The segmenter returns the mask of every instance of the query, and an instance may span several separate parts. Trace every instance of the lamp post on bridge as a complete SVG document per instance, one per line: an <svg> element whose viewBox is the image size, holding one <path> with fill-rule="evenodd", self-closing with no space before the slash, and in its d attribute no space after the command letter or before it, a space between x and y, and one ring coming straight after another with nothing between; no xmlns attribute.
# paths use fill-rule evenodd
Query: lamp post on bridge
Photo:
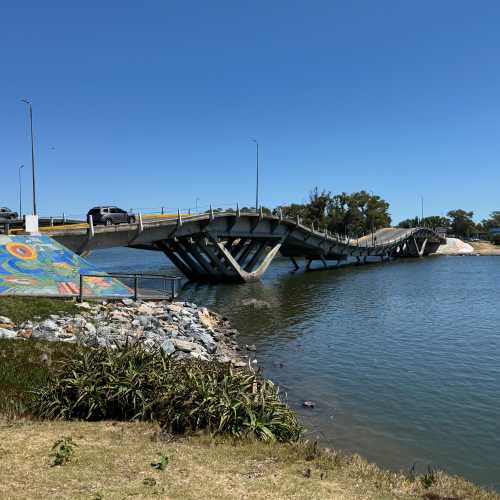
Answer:
<svg viewBox="0 0 500 500"><path fill-rule="evenodd" d="M36 198L35 174L35 159L34 148L33 127L32 104L28 99L22 99L21 101L27 104L29 109L30 126L31 142L32 166L32 183L33 211L33 215L37 215Z"/></svg>
<svg viewBox="0 0 500 500"><path fill-rule="evenodd" d="M421 222L423 226L424 214L424 198L421 194L420 196L421 200Z"/></svg>
<svg viewBox="0 0 500 500"><path fill-rule="evenodd" d="M256 139L252 139L252 140L256 145L256 200L255 209L257 213L259 210L259 144L257 140Z"/></svg>
<svg viewBox="0 0 500 500"><path fill-rule="evenodd" d="M24 165L20 165L18 169L19 185L19 218L22 218L22 170L24 167Z"/></svg>

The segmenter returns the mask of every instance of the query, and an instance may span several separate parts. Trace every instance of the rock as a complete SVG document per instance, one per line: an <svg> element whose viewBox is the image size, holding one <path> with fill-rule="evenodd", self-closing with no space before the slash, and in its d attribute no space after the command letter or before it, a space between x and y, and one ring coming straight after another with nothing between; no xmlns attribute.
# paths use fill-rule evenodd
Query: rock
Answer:
<svg viewBox="0 0 500 500"><path fill-rule="evenodd" d="M110 316L113 320L117 320L121 322L127 322L129 321L129 317L128 316L125 312L117 310L113 311L112 311Z"/></svg>
<svg viewBox="0 0 500 500"><path fill-rule="evenodd" d="M45 330L52 331L54 332L58 330L60 328L59 327L55 321L50 319L48 319L41 323L40 327Z"/></svg>
<svg viewBox="0 0 500 500"><path fill-rule="evenodd" d="M209 354L211 354L215 353L217 349L217 345L214 340L209 334L201 332L195 332L197 333L193 333L193 337L197 340L200 340L203 345L206 349Z"/></svg>
<svg viewBox="0 0 500 500"><path fill-rule="evenodd" d="M161 347L161 348L165 354L169 355L174 353L176 349L174 344L172 340L168 339L166 339L162 342Z"/></svg>
<svg viewBox="0 0 500 500"><path fill-rule="evenodd" d="M7 328L14 325L14 322L9 318L5 316L0 316L0 328Z"/></svg>
<svg viewBox="0 0 500 500"><path fill-rule="evenodd" d="M314 402L313 401L305 400L307 401L303 401L302 406L305 408L313 409L316 406Z"/></svg>
<svg viewBox="0 0 500 500"><path fill-rule="evenodd" d="M245 346L248 351L255 352L257 350L255 345L251 344L253 345L247 345Z"/></svg>
<svg viewBox="0 0 500 500"><path fill-rule="evenodd" d="M193 351L189 353L189 355L191 358L198 359L205 361L209 361L210 359L208 355L204 353L196 351Z"/></svg>
<svg viewBox="0 0 500 500"><path fill-rule="evenodd" d="M248 366L246 362L238 360L233 362L233 365L238 368L244 368Z"/></svg>
<svg viewBox="0 0 500 500"><path fill-rule="evenodd" d="M145 315L149 316L154 314L154 309L150 305L143 303L138 307L138 311L141 315Z"/></svg>
<svg viewBox="0 0 500 500"><path fill-rule="evenodd" d="M172 339L172 341L176 349L185 352L189 353L199 349L199 347L196 343L182 340L178 339Z"/></svg>
<svg viewBox="0 0 500 500"><path fill-rule="evenodd" d="M33 333L31 329L22 329L17 332L17 335L18 337L27 339L31 338Z"/></svg>
<svg viewBox="0 0 500 500"><path fill-rule="evenodd" d="M17 338L17 333L13 330L8 329L4 328L0 328L0 338L7 339Z"/></svg>
<svg viewBox="0 0 500 500"><path fill-rule="evenodd" d="M134 300L129 298L124 298L123 300L122 298L122 303L127 306L131 306L134 305Z"/></svg>
<svg viewBox="0 0 500 500"><path fill-rule="evenodd" d="M76 306L83 309L86 309L90 310L91 309L91 305L87 302L76 302Z"/></svg>
<svg viewBox="0 0 500 500"><path fill-rule="evenodd" d="M85 331L89 334L96 334L96 328L94 324L90 322L86 322L84 326Z"/></svg>

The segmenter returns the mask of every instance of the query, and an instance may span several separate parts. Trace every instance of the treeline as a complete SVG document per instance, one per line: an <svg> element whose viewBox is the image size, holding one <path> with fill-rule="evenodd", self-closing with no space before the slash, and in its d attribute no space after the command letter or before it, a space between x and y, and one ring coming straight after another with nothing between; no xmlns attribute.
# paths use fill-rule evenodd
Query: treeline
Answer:
<svg viewBox="0 0 500 500"><path fill-rule="evenodd" d="M310 192L308 202L303 204L294 204L278 206L273 212L277 213L281 210L284 217L296 218L298 216L303 224L310 225L322 230L328 229L330 232L350 236L357 237L383 227L391 226L391 219L389 212L389 203L377 195L363 191L356 192L349 194L345 192L333 195L330 191L314 189Z"/></svg>
<svg viewBox="0 0 500 500"><path fill-rule="evenodd" d="M420 219L417 217L401 221L398 226L404 228L408 228L422 225L434 229L441 227L446 228L448 232L462 238L469 238L473 235L485 233L485 236L492 227L500 227L500 211L495 211L491 213L489 217L478 223L473 221L473 211L468 211L461 209L456 209L448 212L446 217L440 216L431 216Z"/></svg>

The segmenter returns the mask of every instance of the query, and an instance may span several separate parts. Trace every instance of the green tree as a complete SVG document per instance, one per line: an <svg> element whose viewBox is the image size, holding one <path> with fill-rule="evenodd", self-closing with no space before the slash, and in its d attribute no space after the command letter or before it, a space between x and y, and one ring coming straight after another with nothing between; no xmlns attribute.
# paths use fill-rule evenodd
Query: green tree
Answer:
<svg viewBox="0 0 500 500"><path fill-rule="evenodd" d="M450 218L451 222L450 226L452 231L457 237L461 237L468 238L473 231L475 230L476 226L472 219L473 215L473 211L466 211L462 209L456 209L448 212L447 216Z"/></svg>
<svg viewBox="0 0 500 500"><path fill-rule="evenodd" d="M489 218L483 220L482 222L482 226L484 230L489 231L491 228L496 227L500 227L500 211L494 211L490 214Z"/></svg>

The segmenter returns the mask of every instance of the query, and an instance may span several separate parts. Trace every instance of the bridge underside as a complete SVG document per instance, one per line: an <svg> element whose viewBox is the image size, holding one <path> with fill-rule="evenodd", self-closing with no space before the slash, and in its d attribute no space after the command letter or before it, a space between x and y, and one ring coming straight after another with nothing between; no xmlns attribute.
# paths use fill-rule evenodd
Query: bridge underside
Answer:
<svg viewBox="0 0 500 500"><path fill-rule="evenodd" d="M155 246L164 253L189 280L199 282L247 282L257 280L264 273L282 245L282 238L278 237L230 238L220 240L212 235L208 234L195 237L183 237L170 240L155 242Z"/></svg>
<svg viewBox="0 0 500 500"><path fill-rule="evenodd" d="M299 269L296 259L305 258L307 271L313 261L320 261L327 269L328 263L335 262L337 265L353 256L358 263L367 262L370 257L378 257L382 260L409 257L422 257L437 250L439 243L420 237L413 237L392 246L383 248L356 246L324 250L320 248L305 248L303 240L296 241L282 236L258 236L218 237L209 233L193 236L187 236L154 242L154 247L163 252L190 281L212 283L228 282L241 283L258 280L278 253L290 258L295 268Z"/></svg>

